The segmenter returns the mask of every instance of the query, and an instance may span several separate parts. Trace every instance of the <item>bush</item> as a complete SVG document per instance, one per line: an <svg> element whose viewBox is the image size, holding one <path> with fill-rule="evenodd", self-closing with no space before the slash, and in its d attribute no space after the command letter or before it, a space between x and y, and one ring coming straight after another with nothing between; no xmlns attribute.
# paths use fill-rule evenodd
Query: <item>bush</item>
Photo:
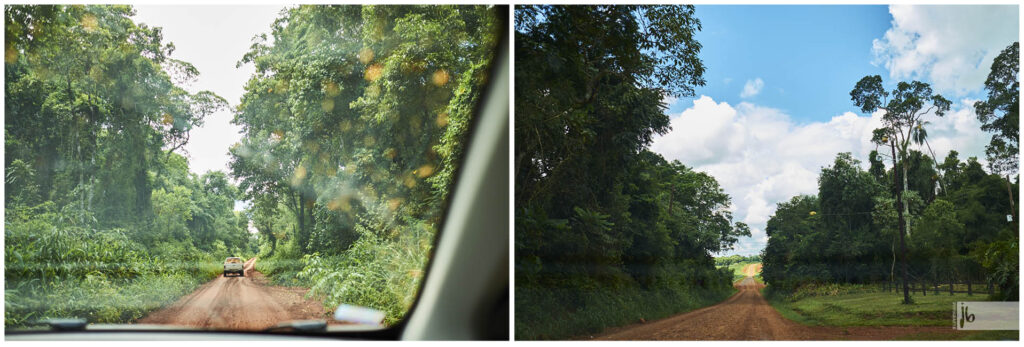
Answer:
<svg viewBox="0 0 1024 347"><path fill-rule="evenodd" d="M256 269L269 277L276 283L310 288L307 297L314 297L322 300L325 308L330 311L342 303L372 308L386 312L384 324L392 324L400 320L410 308L416 297L432 244L434 230L425 223L412 223L401 231L388 235L381 235L365 230L360 230L360 237L347 249L331 255L318 253L303 255L294 242L280 243L271 257L259 259L256 264ZM262 251L269 251L269 246L265 246Z"/></svg>
<svg viewBox="0 0 1024 347"><path fill-rule="evenodd" d="M369 307L386 312L385 324L395 323L403 317L415 300L430 249L430 235L425 229L418 232L402 233L394 240L389 240L373 235L363 235L351 248L339 255L325 257L317 253L303 257L304 268L297 277L310 287L309 295L323 298L325 307L332 310L342 303Z"/></svg>
<svg viewBox="0 0 1024 347"><path fill-rule="evenodd" d="M85 318L92 323L121 323L130 322L170 303L221 273L221 259L196 249L189 241L160 242L147 249L129 237L130 231L120 228L97 230L63 220L44 204L33 208L14 208L7 211L5 238L5 326L9 328L33 324L40 319L77 317Z"/></svg>
<svg viewBox="0 0 1024 347"><path fill-rule="evenodd" d="M515 299L515 339L558 339L597 333L609 327L659 319L720 302L736 291L731 286L732 272L727 269L706 270L693 264L669 265L657 272L668 274L660 277L660 282L652 287L644 287L623 272L613 276L615 281L596 281L586 276L570 276L563 274L559 276L562 280L560 286L541 286L534 284L525 285L517 283Z"/></svg>

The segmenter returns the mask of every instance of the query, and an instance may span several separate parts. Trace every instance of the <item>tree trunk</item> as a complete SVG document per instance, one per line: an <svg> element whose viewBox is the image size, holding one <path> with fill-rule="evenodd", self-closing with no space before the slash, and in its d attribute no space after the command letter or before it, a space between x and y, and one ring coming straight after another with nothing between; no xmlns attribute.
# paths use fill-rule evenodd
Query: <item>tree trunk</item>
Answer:
<svg viewBox="0 0 1024 347"><path fill-rule="evenodd" d="M901 192L905 193L905 192L909 190L908 185L908 170L905 156L901 165L903 173L902 174L903 187ZM911 220L908 218L904 220L905 226L905 234L908 239L911 235L912 231L912 227ZM903 203L903 215L909 215L909 204Z"/></svg>
<svg viewBox="0 0 1024 347"><path fill-rule="evenodd" d="M973 295L972 286L972 282L970 277L968 277L967 286L968 297Z"/></svg>
<svg viewBox="0 0 1024 347"><path fill-rule="evenodd" d="M1017 223L1018 218L1017 213L1017 209L1015 208L1014 197L1012 191L1012 184L1009 174L1007 174L1006 179L1007 186L1008 190L1010 206L1011 210L1011 215L1013 219L1013 223Z"/></svg>
<svg viewBox="0 0 1024 347"><path fill-rule="evenodd" d="M904 215L903 192L899 183L899 179L894 179L894 184L897 189L896 209L898 216L898 228L900 239L901 267L903 282L904 304L909 304L911 303L908 279L907 258L907 253L905 241L906 225L906 221ZM894 175L901 171L896 169L897 162L895 148L895 140L894 138L891 147L894 166ZM904 159L901 166L905 167L905 161Z"/></svg>
<svg viewBox="0 0 1024 347"><path fill-rule="evenodd" d="M303 235L305 235L305 205L303 196L299 192L298 197L299 210L298 217L298 231L296 236L298 240L299 246L301 250L305 251L305 240L303 240Z"/></svg>
<svg viewBox="0 0 1024 347"><path fill-rule="evenodd" d="M952 296L954 295L954 283L955 283L953 274L951 273L949 277L949 283L950 287L949 291L951 297Z"/></svg>

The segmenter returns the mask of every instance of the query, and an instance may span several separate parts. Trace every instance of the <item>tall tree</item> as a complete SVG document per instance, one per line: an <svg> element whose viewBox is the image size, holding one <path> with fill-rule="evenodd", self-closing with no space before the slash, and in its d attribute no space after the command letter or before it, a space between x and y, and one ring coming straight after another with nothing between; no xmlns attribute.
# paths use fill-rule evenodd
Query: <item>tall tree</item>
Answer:
<svg viewBox="0 0 1024 347"><path fill-rule="evenodd" d="M1016 223L1019 218L1014 200L1011 175L1018 171L1019 142L1019 42L1014 42L1003 50L994 60L991 67L991 71L985 82L985 88L988 92L988 100L978 101L974 105L978 118L982 123L982 130L995 133L986 147L986 155L991 171L1005 177L1012 215Z"/></svg>
<svg viewBox="0 0 1024 347"><path fill-rule="evenodd" d="M920 136L915 129L923 128L923 117L933 113L940 118L950 109L950 101L938 94L934 93L929 85L920 81L900 82L891 92L885 91L880 75L862 77L850 94L854 104L867 114L880 110L885 112L882 118L883 127L874 131L872 141L878 146L890 146L894 172L894 185L896 193L896 206L900 239L900 252L903 258L901 263L903 280L904 304L912 303L909 294L905 236L908 231L905 215L904 193L907 189L907 182L909 147Z"/></svg>
<svg viewBox="0 0 1024 347"><path fill-rule="evenodd" d="M287 207L294 222L293 241L301 251L344 250L365 231L379 238L393 238L397 230L418 228L419 224L436 225L456 167L475 105L483 91L484 81L497 35L496 9L481 6L297 6L286 9L272 26L270 35L260 35L239 64L255 64L256 72L248 82L234 121L243 128L243 140L232 149L232 175L240 179L243 193L256 201L268 196L272 200L259 203L253 219L262 235L272 236L273 217L282 205Z"/></svg>

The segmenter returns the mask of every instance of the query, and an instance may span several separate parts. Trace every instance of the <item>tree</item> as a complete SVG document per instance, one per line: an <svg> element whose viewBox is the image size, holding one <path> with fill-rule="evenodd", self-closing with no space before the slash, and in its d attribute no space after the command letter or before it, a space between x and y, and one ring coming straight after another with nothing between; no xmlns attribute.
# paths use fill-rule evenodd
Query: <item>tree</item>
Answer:
<svg viewBox="0 0 1024 347"><path fill-rule="evenodd" d="M818 203L820 208L817 212L823 231L831 241L827 247L822 248L824 259L831 259L829 270L832 274L832 278L845 283L865 281L870 272L864 265L871 263L874 249L878 239L877 231L873 227L870 213L874 207L874 198L884 190L871 174L860 169L860 162L852 157L852 153L839 153L831 167L822 168L818 181Z"/></svg>
<svg viewBox="0 0 1024 347"><path fill-rule="evenodd" d="M287 9L273 24L271 35L260 35L238 65L252 63L256 69L233 121L243 128L243 140L232 149L232 175L240 179L240 188L248 198L271 197L273 201L257 204L259 212L253 218L259 231L268 230L280 204L287 207L295 226L294 241L302 251L343 251L359 237L359 230L369 230L375 237L394 238L397 230L415 229L422 221L432 226L440 222L441 210L463 151L463 143L483 87L497 30L496 10L482 6L299 6Z"/></svg>
<svg viewBox="0 0 1024 347"><path fill-rule="evenodd" d="M991 71L985 83L985 88L988 92L988 100L975 102L974 106L979 120L982 124L982 130L995 133L986 147L986 155L991 171L1005 177L1012 215L1015 223L1019 217L1014 203L1011 175L1018 171L1019 139L1019 42L1014 42L1002 51L994 60L991 67Z"/></svg>
<svg viewBox="0 0 1024 347"><path fill-rule="evenodd" d="M761 254L763 263L762 276L771 287L781 290L792 290L801 284L821 280L821 270L825 263L820 251L820 245L825 243L824 237L815 230L821 230L817 219L811 214L819 209L818 197L810 195L793 196L789 201L779 203L775 213L767 222L766 232L768 236L768 242Z"/></svg>
<svg viewBox="0 0 1024 347"><path fill-rule="evenodd" d="M941 117L950 109L950 101L938 94L933 93L930 85L917 81L901 82L889 93L883 88L881 76L875 75L865 77L860 80L850 94L854 104L867 114L881 110L885 112L882 118L883 127L874 130L872 140L877 146L890 146L894 171L894 185L896 192L896 207L898 218L900 241L900 252L903 258L902 264L904 300L905 305L911 303L908 284L907 263L907 252L904 238L907 231L903 193L907 188L907 180L909 152L909 144L923 138L916 129L923 129L922 117L931 113Z"/></svg>
<svg viewBox="0 0 1024 347"><path fill-rule="evenodd" d="M928 205L920 218L919 231L911 241L925 257L932 260L932 272L935 279L940 279L944 277L949 280L951 292L957 271L961 264L960 248L963 243L963 233L964 225L957 220L954 205L947 201L939 199ZM945 276L939 274L944 272Z"/></svg>
<svg viewBox="0 0 1024 347"><path fill-rule="evenodd" d="M698 56L700 46L693 34L701 28L692 6L521 6L515 11L517 108L515 164L516 206L524 206L527 201L548 201L548 197L565 196L573 201L559 201L550 206L562 216L571 214L571 206L582 204L581 198L609 205L607 191L622 172L630 158L650 143L654 135L668 131L669 119L663 112L662 98L669 95L691 96L695 87L703 85L704 67Z"/></svg>
<svg viewBox="0 0 1024 347"><path fill-rule="evenodd" d="M210 114L228 105L223 99L208 91L190 93L176 84L194 79L199 72L189 63L170 58L174 45L162 42L161 29L135 24L131 19L135 11L129 6L38 6L6 5L5 36L7 40L5 67L7 91L6 124L8 160L20 159L32 164L41 198L62 203L76 202L78 210L95 212L104 226L123 226L146 220L151 212L150 202L153 185L148 169L155 168L159 171L164 158L185 144L190 130Z"/></svg>

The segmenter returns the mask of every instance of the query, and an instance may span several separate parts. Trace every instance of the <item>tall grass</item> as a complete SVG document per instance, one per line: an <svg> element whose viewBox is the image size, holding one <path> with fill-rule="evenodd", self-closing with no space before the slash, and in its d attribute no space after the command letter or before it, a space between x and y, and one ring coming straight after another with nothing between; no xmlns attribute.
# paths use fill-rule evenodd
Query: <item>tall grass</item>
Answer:
<svg viewBox="0 0 1024 347"><path fill-rule="evenodd" d="M128 238L129 231L122 229L97 230L69 223L58 214L42 209L15 211L8 210L5 220L5 284L4 288L5 314L5 327L10 328L25 326L46 318L85 318L91 323L122 323L131 322L175 300L221 272L221 262L216 256L199 251L190 243L163 243L149 249Z"/></svg>

